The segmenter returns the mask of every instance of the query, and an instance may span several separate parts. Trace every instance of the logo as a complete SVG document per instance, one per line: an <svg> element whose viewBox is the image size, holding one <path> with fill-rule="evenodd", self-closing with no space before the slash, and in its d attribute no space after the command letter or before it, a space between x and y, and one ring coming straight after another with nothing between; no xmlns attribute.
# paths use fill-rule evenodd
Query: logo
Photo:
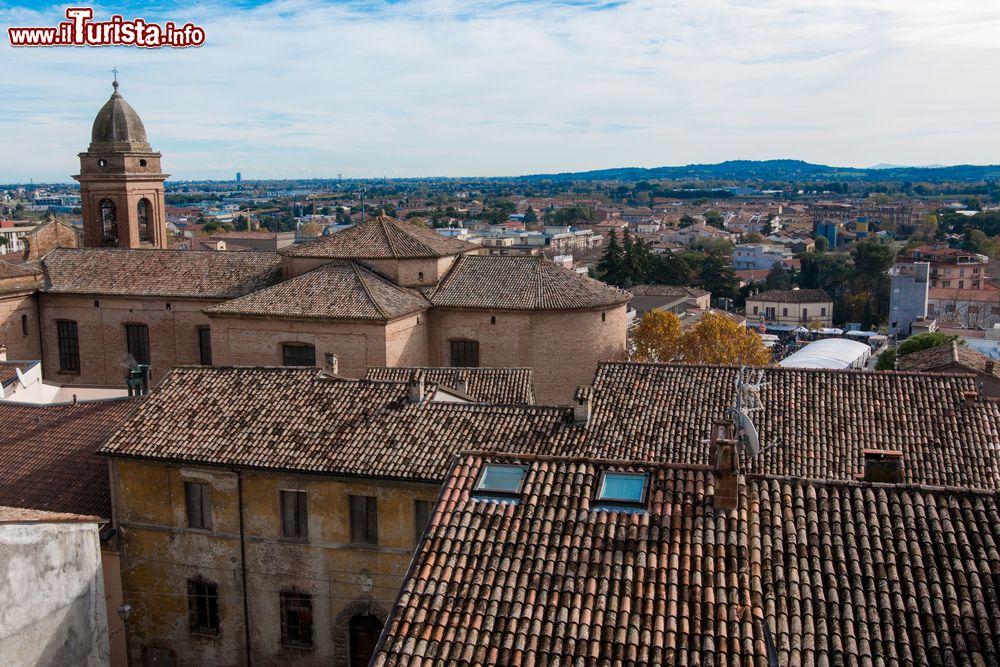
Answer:
<svg viewBox="0 0 1000 667"><path fill-rule="evenodd" d="M181 26L172 21L161 24L148 22L141 18L126 20L120 15L114 15L107 21L93 21L93 8L71 7L65 10L66 20L53 27L11 27L7 30L10 44L15 47L94 46L134 46L144 48L159 48L166 47L177 48L198 47L205 43L205 29L188 22Z"/></svg>

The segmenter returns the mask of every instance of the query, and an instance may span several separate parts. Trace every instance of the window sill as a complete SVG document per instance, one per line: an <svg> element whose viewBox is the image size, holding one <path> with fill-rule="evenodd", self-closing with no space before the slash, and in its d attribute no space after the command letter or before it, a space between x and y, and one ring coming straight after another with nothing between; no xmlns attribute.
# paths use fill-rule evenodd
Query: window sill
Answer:
<svg viewBox="0 0 1000 667"><path fill-rule="evenodd" d="M381 545L377 543L359 542L351 542L347 545L350 547L365 550L376 551L381 550Z"/></svg>
<svg viewBox="0 0 1000 667"><path fill-rule="evenodd" d="M204 630L200 630L190 629L190 634L195 637L215 640L219 639L220 633L217 631Z"/></svg>
<svg viewBox="0 0 1000 667"><path fill-rule="evenodd" d="M282 536L278 537L278 542L283 542L299 544L309 543L309 539L308 536L303 537Z"/></svg>
<svg viewBox="0 0 1000 667"><path fill-rule="evenodd" d="M311 652L315 650L315 645L308 645L310 646L291 644L282 642L281 646L284 649L294 651Z"/></svg>

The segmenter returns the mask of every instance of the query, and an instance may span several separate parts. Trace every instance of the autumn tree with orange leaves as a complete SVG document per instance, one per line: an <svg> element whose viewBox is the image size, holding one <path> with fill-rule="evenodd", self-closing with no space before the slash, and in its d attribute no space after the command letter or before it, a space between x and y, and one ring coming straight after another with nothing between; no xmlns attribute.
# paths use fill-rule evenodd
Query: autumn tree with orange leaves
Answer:
<svg viewBox="0 0 1000 667"><path fill-rule="evenodd" d="M737 323L725 315L709 312L697 323L685 330L676 314L653 309L644 316L632 334L631 358L636 361L675 362L702 364L764 366L772 364L772 356L757 333Z"/></svg>

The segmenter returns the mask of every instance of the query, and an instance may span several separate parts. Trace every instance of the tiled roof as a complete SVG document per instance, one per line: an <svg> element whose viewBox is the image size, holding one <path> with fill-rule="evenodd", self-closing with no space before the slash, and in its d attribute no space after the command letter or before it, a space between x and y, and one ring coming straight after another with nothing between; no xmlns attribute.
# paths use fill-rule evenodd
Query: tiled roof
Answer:
<svg viewBox="0 0 1000 667"><path fill-rule="evenodd" d="M574 423L569 409L556 407L445 403L408 403L405 382L325 378L314 369L276 368L177 368L154 390L132 420L107 442L106 453L158 459L440 481L453 454L470 449L706 465L711 427L734 403L735 367L610 363L600 365L594 386L583 391L593 401L589 423ZM752 473L852 481L863 468L863 449L889 449L903 452L903 479L906 483L1000 489L1000 403L966 401L963 392L976 390L974 376L771 368L766 371L760 394L765 410L752 413L765 449L745 466Z"/></svg>
<svg viewBox="0 0 1000 667"><path fill-rule="evenodd" d="M1000 489L1000 405L988 401L966 404L962 392L977 390L974 376L889 372L872 373L821 369L765 369L759 397L765 409L752 414L765 449L748 467L751 472L798 477L850 480L861 470L863 449L887 449L903 451L903 479L911 483ZM605 458L704 464L709 460L704 442L713 422L724 418L726 409L735 404L735 367L624 363L602 363L598 368L593 389L593 415L586 433L587 446L572 453L598 452Z"/></svg>
<svg viewBox="0 0 1000 667"><path fill-rule="evenodd" d="M483 368L425 367L420 369L427 383L458 389L464 379L466 387L464 392L478 401L486 403L509 404L534 404L533 373L532 368ZM417 369L398 367L372 367L367 370L367 379L406 382L410 380Z"/></svg>
<svg viewBox="0 0 1000 667"><path fill-rule="evenodd" d="M69 404L41 406L0 401L0 504L111 518L111 505L107 462L96 454L102 443L139 404L135 399L117 399Z"/></svg>
<svg viewBox="0 0 1000 667"><path fill-rule="evenodd" d="M825 291L817 289L800 289L796 290L771 290L747 297L747 301L759 301L785 303L805 303L824 302L831 301L830 297Z"/></svg>
<svg viewBox="0 0 1000 667"><path fill-rule="evenodd" d="M17 379L17 371L19 368L23 374L32 367L41 362L37 361L0 361L0 386L4 386Z"/></svg>
<svg viewBox="0 0 1000 667"><path fill-rule="evenodd" d="M0 506L0 523L39 523L62 522L102 522L100 517L61 512L51 512L25 508Z"/></svg>
<svg viewBox="0 0 1000 667"><path fill-rule="evenodd" d="M460 258L430 297L435 306L443 307L500 310L565 310L607 307L627 303L631 297L629 293L577 273L541 257L515 256L480 256L468 255Z"/></svg>
<svg viewBox="0 0 1000 667"><path fill-rule="evenodd" d="M6 278L25 277L39 275L42 273L41 265L36 261L23 262L0 261L0 281Z"/></svg>
<svg viewBox="0 0 1000 667"><path fill-rule="evenodd" d="M430 304L419 292L398 286L353 262L332 262L300 276L237 299L218 304L205 311L209 314L306 319L338 319L386 321L429 308Z"/></svg>
<svg viewBox="0 0 1000 667"><path fill-rule="evenodd" d="M61 249L52 250L42 261L46 276L46 291L52 293L102 294L106 295L207 298L235 298L274 284L281 279L280 257L277 253L263 251L227 252L97 248Z"/></svg>
<svg viewBox="0 0 1000 667"><path fill-rule="evenodd" d="M681 297L694 298L702 297L711 294L707 291L699 288L669 285L636 285L629 288L629 292L636 296L657 296L683 298Z"/></svg>
<svg viewBox="0 0 1000 667"><path fill-rule="evenodd" d="M717 506L714 476L707 470L611 464L610 469L649 473L650 487L646 511L638 513L597 508L593 500L603 464L561 459L522 460L529 468L518 503L475 499L471 493L484 461L520 462L513 459L464 455L456 461L383 633L372 664L378 667L485 665L675 665L768 665L761 616L773 636L779 666L876 665L1000 665L1000 495L991 493L852 483L829 483L749 477L736 510Z"/></svg>
<svg viewBox="0 0 1000 667"><path fill-rule="evenodd" d="M443 257L475 250L478 246L461 240L443 236L434 231L409 222L402 221L386 216L377 216L365 222L303 244L298 244L282 249L281 253L288 256L357 259L398 259Z"/></svg>
<svg viewBox="0 0 1000 667"><path fill-rule="evenodd" d="M934 372L954 366L959 366L971 372L987 374L1000 379L999 361L954 341L945 344L897 357L896 365L899 370Z"/></svg>
<svg viewBox="0 0 1000 667"><path fill-rule="evenodd" d="M166 460L347 474L372 477L442 480L453 455L470 447L486 450L537 452L558 446L558 433L572 424L571 412L566 408L435 402L409 403L407 383L332 378L307 368L268 368L176 367L146 399L134 418L106 442L102 453Z"/></svg>

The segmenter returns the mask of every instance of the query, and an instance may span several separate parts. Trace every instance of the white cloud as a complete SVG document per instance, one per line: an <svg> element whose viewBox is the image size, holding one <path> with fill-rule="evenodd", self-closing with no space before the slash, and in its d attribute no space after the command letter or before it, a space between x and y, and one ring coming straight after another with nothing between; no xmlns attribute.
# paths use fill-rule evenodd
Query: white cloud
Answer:
<svg viewBox="0 0 1000 667"><path fill-rule="evenodd" d="M348 3L280 0L248 10L207 3L173 7L166 18L199 23L207 30L207 46L189 50L90 49L0 49L7 93L0 99L0 135L10 147L0 157L0 182L33 178L63 180L76 169L76 153L86 148L90 122L107 95L111 65L121 69L122 91L143 117L151 140L175 178L229 177L238 169L247 177L367 176L513 174L627 165L650 166L742 158L790 157L835 164L997 162L999 89L989 84L1000 61L1000 8L991 3L969 2L822 0L815 2L708 0L677 2L633 0L605 5L533 2L498 3L455 0ZM40 12L0 7L2 25L55 24L62 9Z"/></svg>

